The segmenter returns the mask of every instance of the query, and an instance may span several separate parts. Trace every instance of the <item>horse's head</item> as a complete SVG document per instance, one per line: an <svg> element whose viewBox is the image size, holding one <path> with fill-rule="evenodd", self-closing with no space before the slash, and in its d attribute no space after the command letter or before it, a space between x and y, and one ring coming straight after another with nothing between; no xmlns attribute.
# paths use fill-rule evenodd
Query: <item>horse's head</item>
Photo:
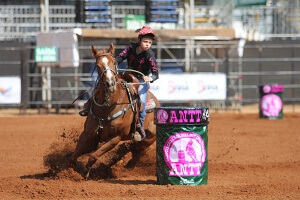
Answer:
<svg viewBox="0 0 300 200"><path fill-rule="evenodd" d="M101 50L97 50L92 44L91 48L92 54L96 61L98 76L100 80L110 93L111 93L115 92L116 88L116 83L117 83L116 79L117 71L116 63L113 55L115 51L113 44L111 43L109 48L107 52L105 49Z"/></svg>

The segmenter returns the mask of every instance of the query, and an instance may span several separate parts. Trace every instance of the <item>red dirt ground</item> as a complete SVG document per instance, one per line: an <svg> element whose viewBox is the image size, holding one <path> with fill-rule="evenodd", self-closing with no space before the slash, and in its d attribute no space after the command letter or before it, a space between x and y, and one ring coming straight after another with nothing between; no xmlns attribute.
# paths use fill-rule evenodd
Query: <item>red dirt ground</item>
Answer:
<svg viewBox="0 0 300 200"><path fill-rule="evenodd" d="M50 146L57 141L63 133L79 133L83 126L84 118L74 115L52 115L0 116L0 123L0 180L0 199L142 199L271 199L300 199L300 114L285 114L283 119L275 120L259 119L257 114L240 114L212 113L208 131L208 184L199 186L186 186L156 185L155 144L151 146L142 159L140 164L133 170L122 168L122 161L113 170L116 178L107 180L84 180L74 172L70 171L60 174L55 178L47 177L48 168L43 165L43 158L49 151Z"/></svg>

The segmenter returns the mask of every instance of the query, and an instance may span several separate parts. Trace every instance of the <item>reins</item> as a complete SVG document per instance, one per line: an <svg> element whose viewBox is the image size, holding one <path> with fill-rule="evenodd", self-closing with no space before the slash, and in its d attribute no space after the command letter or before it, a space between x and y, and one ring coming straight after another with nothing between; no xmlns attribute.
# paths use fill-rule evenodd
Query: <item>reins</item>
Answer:
<svg viewBox="0 0 300 200"><path fill-rule="evenodd" d="M122 75L123 74L125 74L125 72L134 72L140 74L142 76L144 76L144 74L139 71L131 69L119 69L119 71L123 71ZM141 82L139 83L125 83L129 85L146 84L148 82Z"/></svg>
<svg viewBox="0 0 300 200"><path fill-rule="evenodd" d="M140 76L144 76L144 74L136 70L130 69L118 69L114 56L110 53L102 53L104 54L97 55L94 69L91 75L92 76L97 65L97 61L100 57L105 56L110 56L114 59L115 63L116 71L110 68L106 68L101 74L98 78L94 86L94 90L95 89L97 84L98 84L98 80L101 79L101 81L104 74L105 73L110 70L111 71L117 76L119 71L123 71L123 75L126 72L132 72L142 75ZM110 97L110 93L107 90L106 86L103 87L106 89L105 95L105 99L104 103L100 104L96 101L95 94L95 92L92 93L93 102L98 106L100 107L105 106L110 106L110 102L109 101ZM117 82L116 82L117 84L128 85L145 84L148 82L132 83L127 83L121 82L123 83Z"/></svg>
<svg viewBox="0 0 300 200"><path fill-rule="evenodd" d="M100 77L101 79L105 72L106 72L109 70L110 70L116 75L117 75L119 71L123 71L122 74L125 74L125 72L132 72L142 75L140 76L144 76L144 74L139 71L131 69L118 69L117 65L115 65L117 70L118 71L115 71L110 68L107 69L103 71ZM103 106L109 106L109 93L106 92L105 97L105 101L103 104L99 104L95 99L94 92L92 92L92 96L94 104L100 107ZM98 83L99 78L98 76L97 80L94 85L78 96L72 103L73 104L81 97L85 94L89 92L93 89L95 89ZM117 84L136 85L141 84L145 84L148 82L133 83L116 82ZM96 61L102 56L104 56L108 55L115 59L113 55L114 54L107 53L103 53L105 54L101 54L96 57ZM96 63L95 61L95 65L91 74L91 77L93 77L93 75L97 66L97 61Z"/></svg>

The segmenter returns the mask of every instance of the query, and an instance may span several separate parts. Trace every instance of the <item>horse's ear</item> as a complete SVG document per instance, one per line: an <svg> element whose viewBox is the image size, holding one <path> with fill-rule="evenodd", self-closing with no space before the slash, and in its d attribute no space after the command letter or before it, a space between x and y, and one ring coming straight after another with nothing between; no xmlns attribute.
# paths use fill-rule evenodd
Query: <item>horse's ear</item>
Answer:
<svg viewBox="0 0 300 200"><path fill-rule="evenodd" d="M96 58L97 50L92 44L91 46L91 51L94 58Z"/></svg>
<svg viewBox="0 0 300 200"><path fill-rule="evenodd" d="M108 52L112 54L113 56L115 52L115 51L113 43L110 43L110 48L109 46Z"/></svg>

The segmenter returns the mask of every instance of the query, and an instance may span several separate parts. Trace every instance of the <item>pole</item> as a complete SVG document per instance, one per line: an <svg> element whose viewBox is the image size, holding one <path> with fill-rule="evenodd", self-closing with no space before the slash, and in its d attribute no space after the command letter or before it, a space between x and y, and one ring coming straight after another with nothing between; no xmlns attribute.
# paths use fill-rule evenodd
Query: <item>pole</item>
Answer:
<svg viewBox="0 0 300 200"><path fill-rule="evenodd" d="M26 114L26 110L28 105L28 92L27 88L28 86L27 81L27 77L26 75L28 67L28 59L26 59L27 57L26 46L24 43L21 49L21 69L20 73L21 77L21 101L20 114Z"/></svg>
<svg viewBox="0 0 300 200"><path fill-rule="evenodd" d="M49 32L50 28L49 30L49 0L44 0L45 2L45 31L48 32Z"/></svg>
<svg viewBox="0 0 300 200"><path fill-rule="evenodd" d="M295 106L296 102L295 98L296 98L295 92L296 88L293 87L292 90L292 110L294 114L295 112ZM295 49L293 46L291 49L291 58L294 58L295 56ZM295 83L295 76L292 72L291 79L291 84L294 85ZM293 72L295 71L295 63L293 60L291 63L291 67Z"/></svg>
<svg viewBox="0 0 300 200"><path fill-rule="evenodd" d="M42 76L42 100L47 102L44 106L48 109L50 109L52 105L51 106L50 102L52 98L51 83L51 67L49 66L42 66L41 70ZM49 27L49 0L40 0L41 14L41 32L49 32L50 28Z"/></svg>
<svg viewBox="0 0 300 200"><path fill-rule="evenodd" d="M194 29L194 7L195 3L194 0L190 0L190 24L191 22L190 27L192 29Z"/></svg>
<svg viewBox="0 0 300 200"><path fill-rule="evenodd" d="M187 29L191 28L190 27L190 14L189 16L190 10L190 5L189 7L188 3L184 3L184 7L185 11L184 14L184 18L186 23L184 24L184 28Z"/></svg>
<svg viewBox="0 0 300 200"><path fill-rule="evenodd" d="M185 55L185 72L190 72L190 41L191 40L187 39L184 41L186 42Z"/></svg>
<svg viewBox="0 0 300 200"><path fill-rule="evenodd" d="M238 47L238 78L238 91L239 105L238 103L239 108L239 112L241 112L242 104L242 79L243 77L241 75L243 68L243 58L244 52L246 41L246 40L242 38L242 39L239 40Z"/></svg>
<svg viewBox="0 0 300 200"><path fill-rule="evenodd" d="M157 40L157 54L158 62L157 62L159 70L161 70L161 66L162 64L161 60L162 56L162 50L161 46L162 48L162 43L161 38L158 37Z"/></svg>
<svg viewBox="0 0 300 200"><path fill-rule="evenodd" d="M40 26L40 31L43 32L45 31L45 20L44 22L45 16L45 4L44 0L40 0L40 10L41 8L40 23L41 23Z"/></svg>

